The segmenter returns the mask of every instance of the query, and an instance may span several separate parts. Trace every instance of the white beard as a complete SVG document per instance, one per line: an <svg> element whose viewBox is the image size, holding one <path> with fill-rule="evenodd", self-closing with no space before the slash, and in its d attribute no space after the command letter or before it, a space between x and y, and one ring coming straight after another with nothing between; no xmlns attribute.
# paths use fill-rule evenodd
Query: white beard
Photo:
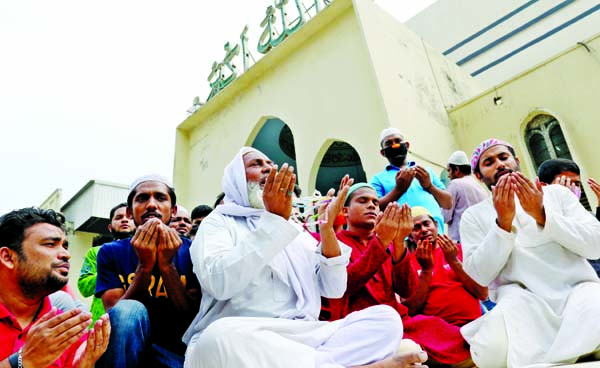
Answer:
<svg viewBox="0 0 600 368"><path fill-rule="evenodd" d="M249 201L251 207L257 209L265 209L263 198L263 191L259 183L255 182L247 182L248 197Z"/></svg>

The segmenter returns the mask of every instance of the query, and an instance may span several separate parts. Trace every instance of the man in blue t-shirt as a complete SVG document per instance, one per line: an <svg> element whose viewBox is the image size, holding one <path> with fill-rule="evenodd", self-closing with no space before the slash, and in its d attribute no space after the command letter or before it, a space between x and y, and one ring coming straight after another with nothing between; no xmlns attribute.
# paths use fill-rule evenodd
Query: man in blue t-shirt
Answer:
<svg viewBox="0 0 600 368"><path fill-rule="evenodd" d="M420 166L406 160L407 155L410 144L397 128L388 128L383 130L380 136L380 154L388 159L389 163L382 172L377 173L370 182L377 192L380 198L380 207L383 211L390 202L396 201L401 204L407 203L410 207L421 206L428 210L439 225L440 233L444 233L444 219L440 207L450 209L452 205L452 197L438 177L431 169Z"/></svg>
<svg viewBox="0 0 600 368"><path fill-rule="evenodd" d="M152 366L183 367L186 346L182 341L182 336L199 310L200 286L193 272L189 251L190 240L179 236L175 229L169 228L168 223L177 210L175 191L168 180L158 175L149 175L138 179L131 185L127 201L127 214L131 216L138 227L133 238L119 240L103 245L97 256L98 273L95 296L100 298L109 314L112 327L109 346L106 352L98 362L97 367L123 367Z"/></svg>

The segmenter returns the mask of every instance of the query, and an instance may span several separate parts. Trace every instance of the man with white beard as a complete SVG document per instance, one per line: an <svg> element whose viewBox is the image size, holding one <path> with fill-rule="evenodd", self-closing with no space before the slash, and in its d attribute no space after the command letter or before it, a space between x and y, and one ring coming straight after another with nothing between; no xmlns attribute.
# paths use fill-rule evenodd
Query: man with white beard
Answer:
<svg viewBox="0 0 600 368"><path fill-rule="evenodd" d="M292 209L292 193L295 181L292 167L284 164L279 172L267 157L255 149L244 147L226 168L222 182L225 199L202 223L190 251L194 268L202 286L201 310L184 337L187 344L185 367L283 367L287 368L363 366L368 367L407 367L426 360L426 354L422 352L394 355L402 336L402 325L398 314L389 306L376 306L351 314L344 319L334 322L318 321L321 297L340 298L345 291L347 280L346 268L351 248L338 242L333 229L333 223L343 204L352 180L344 177L337 197L333 198L325 210L328 219L320 221L321 244L299 225L289 220Z"/></svg>

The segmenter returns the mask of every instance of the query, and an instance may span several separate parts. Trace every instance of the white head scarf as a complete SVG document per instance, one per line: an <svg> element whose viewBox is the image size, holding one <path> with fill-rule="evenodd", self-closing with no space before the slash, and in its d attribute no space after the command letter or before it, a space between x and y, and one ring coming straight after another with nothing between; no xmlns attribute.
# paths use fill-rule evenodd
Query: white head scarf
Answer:
<svg viewBox="0 0 600 368"><path fill-rule="evenodd" d="M222 180L222 188L225 195L224 200L224 204L216 207L215 211L222 214L237 217L246 217L247 223L251 230L255 230L260 216L266 211L262 209L251 208L248 196L248 191L243 156L248 153L252 152L256 152L265 156L262 152L250 147L242 147L238 153L224 170L224 174Z"/></svg>
<svg viewBox="0 0 600 368"><path fill-rule="evenodd" d="M317 288L313 285L313 277L314 269L304 267L312 261L298 262L302 258L312 257L313 253L308 254L305 250L303 237L299 236L288 245L269 262L268 266L281 281L293 289L297 296L296 310L291 310L279 317L283 318L316 320L320 309L320 299ZM216 207L215 211L222 214L237 217L245 217L247 224L252 231L256 230L260 218L266 211L262 209L251 208L248 196L248 191L243 156L250 152L264 153L250 147L242 147L238 153L224 170L222 185L225 195L224 204ZM310 241L315 241L310 235L304 234L302 235L310 237Z"/></svg>

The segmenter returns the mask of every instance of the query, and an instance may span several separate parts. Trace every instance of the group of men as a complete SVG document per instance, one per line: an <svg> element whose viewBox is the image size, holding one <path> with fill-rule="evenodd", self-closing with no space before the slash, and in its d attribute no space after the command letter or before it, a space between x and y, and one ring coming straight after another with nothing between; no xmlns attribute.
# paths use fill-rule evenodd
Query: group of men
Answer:
<svg viewBox="0 0 600 368"><path fill-rule="evenodd" d="M577 201L582 182L559 160L540 168L539 180L531 181L520 172L519 161L511 144L490 138L477 147L469 161L464 151L453 154L448 161L449 184L447 188L432 170L407 160L410 144L399 130L392 128L382 131L379 151L390 163L368 183L357 183L345 176L337 191L330 191L318 212L317 234L292 219L295 170L284 163L280 168L261 152L244 146L224 170L222 203L212 211L188 211L177 204L175 190L166 178L152 174L132 182L127 201L111 210L109 228L115 240L91 250L84 263L78 285L84 295L95 295L91 315L77 308L58 312L47 296L67 284L69 261L63 216L53 211L30 208L10 212L0 218L0 315L0 367L92 367L410 367L426 362L431 366L525 367L574 362L600 352L600 332L593 323L600 315L600 280L586 259L600 258L600 222ZM488 312L481 304L489 295L498 305ZM345 229L335 232L340 215L345 219ZM472 174L491 190L491 196L473 179ZM600 186L592 179L588 184L599 195ZM414 349L404 349L412 340Z"/></svg>

